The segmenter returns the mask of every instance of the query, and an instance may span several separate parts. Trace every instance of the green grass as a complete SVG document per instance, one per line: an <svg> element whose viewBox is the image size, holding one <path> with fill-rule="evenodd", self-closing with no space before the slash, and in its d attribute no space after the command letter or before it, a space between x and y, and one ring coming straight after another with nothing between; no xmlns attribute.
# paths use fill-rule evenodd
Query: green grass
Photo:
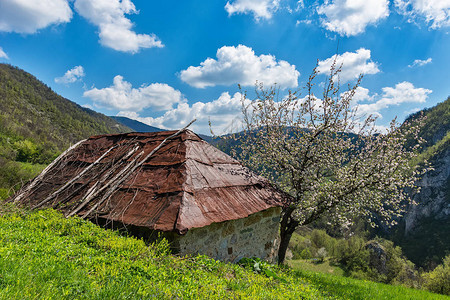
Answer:
<svg viewBox="0 0 450 300"><path fill-rule="evenodd" d="M42 170L48 165L46 164L35 164L24 162L16 162L20 165L21 169L32 174L33 177L38 175L38 174L42 172Z"/></svg>
<svg viewBox="0 0 450 300"><path fill-rule="evenodd" d="M337 266L335 266L326 260L322 263L314 263L310 260L300 260L288 260L288 265L294 269L296 276L310 280L315 286L321 290L326 291L331 295L339 299L449 299L450 297L440 295L432 294L426 291L413 289L400 286L389 285L365 280L360 280L347 277L344 277L344 271Z"/></svg>
<svg viewBox="0 0 450 300"><path fill-rule="evenodd" d="M34 164L26 162L10 161L0 159L0 201L6 199L10 196L29 180L33 178L39 174L46 166L45 164Z"/></svg>
<svg viewBox="0 0 450 300"><path fill-rule="evenodd" d="M294 275L314 282L314 286L322 291L326 291L338 299L384 299L388 300L393 299L449 299L450 297L431 293L423 290L417 290L400 286L388 285L369 281L361 280L321 273L302 270L298 270Z"/></svg>
<svg viewBox="0 0 450 300"><path fill-rule="evenodd" d="M431 146L428 147L409 163L413 164L411 165L417 165L422 164L425 160L429 161L431 159L435 158L435 156L443 152L449 147L450 143L450 131L448 131L444 137L440 140Z"/></svg>
<svg viewBox="0 0 450 300"><path fill-rule="evenodd" d="M344 275L344 271L338 266L334 265L333 263L328 260L324 260L323 262L314 262L310 259L306 260L302 259L297 259L299 260L289 260L288 259L287 264L295 270L304 270L308 271L324 273L338 276L342 276Z"/></svg>
<svg viewBox="0 0 450 300"><path fill-rule="evenodd" d="M162 299L279 299L283 298L298 299L326 299L327 297L307 281L279 271L282 280L278 280L258 274L235 265L221 263L205 257L179 258L167 254L168 247L162 242L147 247L142 241L121 236L116 232L104 230L89 222L76 218L65 219L60 213L50 210L22 213L13 208L3 209L3 215L0 219L0 299L147 299L151 298Z"/></svg>
<svg viewBox="0 0 450 300"><path fill-rule="evenodd" d="M91 223L77 218L66 219L58 212L51 210L25 212L13 206L0 204L0 299L384 299L388 295L393 295L399 299L444 299L444 297L426 292L327 275L303 271L284 270L273 267L277 277L268 277L237 265L221 263L203 256L193 257L176 257L169 254L167 242L163 241L147 246L141 241L130 237L121 236L116 232L102 229Z"/></svg>

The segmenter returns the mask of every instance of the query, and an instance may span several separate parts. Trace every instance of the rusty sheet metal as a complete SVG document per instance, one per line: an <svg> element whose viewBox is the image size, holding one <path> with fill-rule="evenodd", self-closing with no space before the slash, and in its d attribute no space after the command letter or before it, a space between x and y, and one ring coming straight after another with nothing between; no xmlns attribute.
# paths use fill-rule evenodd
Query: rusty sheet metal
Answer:
<svg viewBox="0 0 450 300"><path fill-rule="evenodd" d="M135 133L95 136L87 140L71 151L46 173L42 180L29 191L24 187L27 194L20 203L33 207L41 203L41 207L54 207L67 215L75 210L81 216L92 211L89 216L162 231L174 231L183 235L191 228L202 227L213 223L242 218L254 213L276 206L281 206L283 199L286 195L271 187L265 179L249 171L232 158L204 141L188 129L169 141L143 164L108 194L108 188L116 183L111 179L120 175L122 171L146 156L175 131L148 133ZM89 193L105 186L105 190L86 203ZM69 180L73 181L69 186L59 191ZM43 199L50 200L42 204ZM50 196L57 191L56 196Z"/></svg>

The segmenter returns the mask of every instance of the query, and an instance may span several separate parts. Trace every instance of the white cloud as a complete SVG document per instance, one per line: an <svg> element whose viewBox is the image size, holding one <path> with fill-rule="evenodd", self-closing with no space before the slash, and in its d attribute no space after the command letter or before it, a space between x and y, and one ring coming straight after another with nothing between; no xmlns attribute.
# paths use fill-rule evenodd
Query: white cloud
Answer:
<svg viewBox="0 0 450 300"><path fill-rule="evenodd" d="M215 134L224 134L240 128L241 124L241 93L235 93L232 97L226 91L217 99L207 103L197 102L190 106L188 103L180 103L176 108L169 110L162 116L154 118L150 117L140 117L136 112L121 111L119 115L128 117L159 128L168 129L178 129L183 127L196 117L197 121L192 126L192 130L200 133L209 134L209 119L211 122L212 128Z"/></svg>
<svg viewBox="0 0 450 300"><path fill-rule="evenodd" d="M131 83L124 81L122 76L118 75L114 77L112 86L100 89L93 88L84 92L83 96L92 99L96 106L111 109L136 112L146 108L151 108L159 111L171 109L174 104L181 103L185 101L180 91L176 90L168 85L160 83L154 83L147 86L143 85L137 89L132 87Z"/></svg>
<svg viewBox="0 0 450 300"><path fill-rule="evenodd" d="M82 107L93 110L94 109L91 105L87 104L83 104L85 105L82 105Z"/></svg>
<svg viewBox="0 0 450 300"><path fill-rule="evenodd" d="M409 68L418 67L420 67L428 64L432 62L432 58L427 58L429 59L423 60L418 59L414 60L414 62L410 65L408 65Z"/></svg>
<svg viewBox="0 0 450 300"><path fill-rule="evenodd" d="M405 103L424 103L432 91L428 89L422 88L416 88L412 83L404 81L406 82L401 82L395 85L395 87L386 87L382 88L383 93L380 99L373 103L367 104L361 104L357 105L359 114L375 114L381 116L379 112L384 109L388 108L395 105L399 105Z"/></svg>
<svg viewBox="0 0 450 300"><path fill-rule="evenodd" d="M296 22L296 26L299 26L301 24L311 25L312 24L312 20L308 19L303 19L305 20L297 20Z"/></svg>
<svg viewBox="0 0 450 300"><path fill-rule="evenodd" d="M62 77L58 77L54 79L56 83L62 83L66 84L73 83L80 80L85 76L84 69L82 66L77 66L67 71L66 72Z"/></svg>
<svg viewBox="0 0 450 300"><path fill-rule="evenodd" d="M133 24L130 20L125 17L125 14L137 14L138 12L133 3L129 0L76 0L74 6L78 13L95 25L99 27L99 35L101 44L114 50L133 53L139 52L141 48L163 47L161 41L153 34L138 34L132 30Z"/></svg>
<svg viewBox="0 0 450 300"><path fill-rule="evenodd" d="M354 105L366 101L373 101L376 96L376 94L374 95L369 95L370 91L366 88L359 86L356 89L354 94L351 100L351 104ZM346 91L341 94L341 97L346 97L350 92L351 91Z"/></svg>
<svg viewBox="0 0 450 300"><path fill-rule="evenodd" d="M69 22L72 17L72 11L67 0L42 0L38 1L32 0L2 0L0 3L0 31L32 34L38 30L46 27L52 24L59 24Z"/></svg>
<svg viewBox="0 0 450 300"><path fill-rule="evenodd" d="M258 20L262 18L265 19L270 19L273 13L278 9L279 5L279 0L236 0L231 3L229 1L225 6L225 10L228 12L229 16L240 13L244 14L248 14L253 13L255 19Z"/></svg>
<svg viewBox="0 0 450 300"><path fill-rule="evenodd" d="M327 1L316 9L318 13L325 16L321 21L323 27L330 31L336 32L342 36L353 36L364 32L367 25L375 24L389 15L389 0L334 0L330 2Z"/></svg>
<svg viewBox="0 0 450 300"><path fill-rule="evenodd" d="M0 58L2 58L9 59L8 55L3 51L2 47L0 47Z"/></svg>
<svg viewBox="0 0 450 300"><path fill-rule="evenodd" d="M100 43L105 46L120 51L133 53L137 53L142 48L163 47L161 41L153 34L138 34L132 30L133 24L129 19L124 16L127 14L137 14L138 12L131 0L75 0L74 6L77 12L99 28ZM69 4L73 0L42 0L38 1L28 0L2 0L0 4L0 31L23 33L33 33L52 24L58 24L70 22L73 14Z"/></svg>
<svg viewBox="0 0 450 300"><path fill-rule="evenodd" d="M295 10L296 11L300 11L305 8L305 5L303 0L299 0L298 2L297 0L297 6Z"/></svg>
<svg viewBox="0 0 450 300"><path fill-rule="evenodd" d="M364 101L372 101L374 98L374 96L370 96L369 94L369 90L360 86L358 86L355 91L355 93L352 99L354 102L358 103Z"/></svg>
<svg viewBox="0 0 450 300"><path fill-rule="evenodd" d="M321 73L328 75L330 71L330 68L334 60L336 59L336 65L338 68L342 63L342 70L339 74L339 76L341 83L344 83L354 79L358 78L360 74L368 75L369 74L375 74L380 72L378 65L374 62L370 60L371 56L370 50L364 48L360 48L355 52L346 52L341 55L331 57L323 61L319 61L317 70Z"/></svg>
<svg viewBox="0 0 450 300"><path fill-rule="evenodd" d="M435 29L442 27L446 27L450 26L450 1L446 0L395 0L394 3L399 13L404 15L408 17L408 22L414 22L418 18L425 18L425 20L429 25L431 22L430 28Z"/></svg>
<svg viewBox="0 0 450 300"><path fill-rule="evenodd" d="M295 65L292 65L285 61L281 60L277 61L275 57L271 55L264 55L256 56L252 48L242 45L236 47L230 46L225 46L217 50L217 59L208 58L197 67L191 66L187 69L180 72L180 78L190 85L198 88L202 88L220 85L225 85L240 84L244 86L249 86L254 85L256 81L262 82L266 85L271 85L275 83L284 88L289 87L297 87L298 83L297 80L300 73L295 69Z"/></svg>

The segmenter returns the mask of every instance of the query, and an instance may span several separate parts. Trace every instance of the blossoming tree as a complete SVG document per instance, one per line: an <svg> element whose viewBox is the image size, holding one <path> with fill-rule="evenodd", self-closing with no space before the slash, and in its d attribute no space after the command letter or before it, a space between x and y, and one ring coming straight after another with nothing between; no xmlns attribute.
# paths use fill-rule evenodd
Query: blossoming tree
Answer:
<svg viewBox="0 0 450 300"><path fill-rule="evenodd" d="M395 223L395 218L402 214L405 205L411 202L407 189L417 189L413 184L421 174L410 162L420 144L417 134L422 122L400 126L394 119L383 132L378 132L373 115L361 116L352 100L362 77L344 92L340 91L338 78L341 68L333 64L320 98L314 95L314 82L318 71L314 69L305 88L307 94L301 98L299 92L290 92L286 97L280 97L277 87L266 88L261 84L257 84L255 100L250 100L245 92L242 97L244 130L240 137L242 143L239 156L250 168L259 172L292 196L283 206L280 229L281 241L278 255L280 265L284 261L287 248L292 235L297 227L309 224L321 217L326 217L329 222L335 224L352 223L356 217L363 216L373 225L375 219L391 224ZM416 138L413 146L404 144L412 139Z"/></svg>

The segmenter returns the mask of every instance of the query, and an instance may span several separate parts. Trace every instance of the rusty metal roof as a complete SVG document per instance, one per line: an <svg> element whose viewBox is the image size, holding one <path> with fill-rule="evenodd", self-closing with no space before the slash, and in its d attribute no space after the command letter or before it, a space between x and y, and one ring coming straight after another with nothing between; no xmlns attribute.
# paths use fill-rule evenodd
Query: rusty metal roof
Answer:
<svg viewBox="0 0 450 300"><path fill-rule="evenodd" d="M242 218L254 213L276 206L281 206L284 194L275 189L263 178L248 170L237 161L201 139L191 131L185 130L179 135L169 140L157 151L125 178L122 173L138 163L175 131L170 131L151 133L134 133L94 136L80 143L66 153L62 154L57 161L20 191L13 200L32 207L52 207L62 211L67 215L76 214L87 217L96 217L131 225L147 227L154 230L173 231L182 234L191 228L202 227L212 223Z"/></svg>

